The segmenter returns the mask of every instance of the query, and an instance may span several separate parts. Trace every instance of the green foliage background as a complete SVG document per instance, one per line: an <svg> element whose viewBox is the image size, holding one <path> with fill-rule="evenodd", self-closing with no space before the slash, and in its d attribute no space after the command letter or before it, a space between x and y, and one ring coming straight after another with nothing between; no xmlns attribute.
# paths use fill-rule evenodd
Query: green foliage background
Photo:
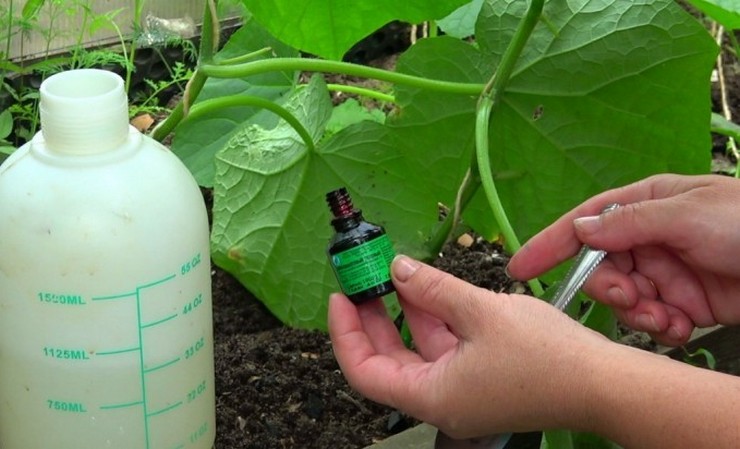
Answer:
<svg viewBox="0 0 740 449"><path fill-rule="evenodd" d="M233 274L289 326L325 329L326 298L338 288L324 251L332 231L323 195L345 185L369 220L385 226L398 252L429 260L439 251L432 239L439 227L438 203L451 206L473 158L476 96L421 88L411 82L394 85L395 109L385 120L349 121L351 125L325 133L333 112L326 85L318 74L301 87L296 70L286 70L238 78L248 64L234 69L228 80L208 80L202 98L245 92L275 100L300 121L312 140L305 143L294 127L270 113L250 108L230 108L184 121L177 129L174 150L186 161L203 185L213 185L215 196L212 248L215 262ZM527 239L565 211L592 194L660 172L705 173L709 171L710 72L717 49L704 27L670 0L550 0L518 61L491 119L491 163L501 200L520 239ZM297 49L337 60L356 40L393 18L409 20L440 19L466 2L386 2L370 9L352 8L336 0L315 0L299 14L297 0L243 1L255 19L233 36L224 51L255 52L269 41L275 53L261 58L296 55ZM480 89L495 72L527 6L525 1L485 0L475 23L475 43L448 36L423 39L399 57L397 72L423 78L464 83ZM494 236L498 230L481 191L477 193L464 214L465 222L483 235Z"/></svg>

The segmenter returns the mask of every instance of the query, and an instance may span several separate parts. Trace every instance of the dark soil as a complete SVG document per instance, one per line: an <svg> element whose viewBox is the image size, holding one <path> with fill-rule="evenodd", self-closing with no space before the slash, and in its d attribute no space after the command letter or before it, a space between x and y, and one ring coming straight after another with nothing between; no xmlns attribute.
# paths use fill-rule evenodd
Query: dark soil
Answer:
<svg viewBox="0 0 740 449"><path fill-rule="evenodd" d="M348 387L333 357L328 336L320 332L285 328L243 287L228 274L214 266L213 273L217 407L217 435L215 449L236 449L325 448L360 449L414 425L416 421L389 408L375 404L359 396ZM470 246L450 243L434 263L438 267L472 283L495 291L526 292L525 284L510 281L503 271L508 259L497 245L475 240ZM736 122L740 112L740 69L736 58L725 51L724 71L730 107ZM734 169L735 157L726 153L726 138L714 136L714 172L724 172ZM652 344L643 334L628 333L624 338L626 343L650 348ZM718 83L713 83L712 98L715 112L722 112ZM399 51L406 47L394 41L386 44ZM382 39L398 38L398 29L392 28L393 35Z"/></svg>

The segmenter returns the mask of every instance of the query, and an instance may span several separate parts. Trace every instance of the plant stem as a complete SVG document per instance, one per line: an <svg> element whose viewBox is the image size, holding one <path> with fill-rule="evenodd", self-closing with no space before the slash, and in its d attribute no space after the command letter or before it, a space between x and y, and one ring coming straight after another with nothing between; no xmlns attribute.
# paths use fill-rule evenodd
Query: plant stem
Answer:
<svg viewBox="0 0 740 449"><path fill-rule="evenodd" d="M151 133L151 137L160 141L170 133L184 117L184 101L194 102L206 79L210 76L218 78L240 78L268 72L292 70L335 73L374 79L381 81L456 94L471 95L479 95L483 89L483 84L453 82L423 78L380 69L343 62L301 58L273 58L229 66L224 66L207 62L200 65L193 75L185 98L180 102L167 119L160 123ZM210 47L201 42L201 56L203 51Z"/></svg>
<svg viewBox="0 0 740 449"><path fill-rule="evenodd" d="M387 103L395 103L396 101L395 97L391 95L371 89L361 87L339 84L327 84L328 90L333 91L355 94L370 98Z"/></svg>
<svg viewBox="0 0 740 449"><path fill-rule="evenodd" d="M450 237L456 223L460 215L455 212L464 210L477 191L481 184L479 180L471 180L472 176L466 176L465 180L458 191L458 199L453 210L445 218L432 235L429 241L428 246L432 254L438 254Z"/></svg>
<svg viewBox="0 0 740 449"><path fill-rule="evenodd" d="M183 98L172 111L168 117L153 129L150 135L153 139L161 142L182 120L185 115L185 102L191 103L197 96L200 92L208 77L202 73L199 69L196 69L186 88L186 94Z"/></svg>
<svg viewBox="0 0 740 449"><path fill-rule="evenodd" d="M266 47L259 50L235 57L216 61L217 65L233 65L247 62L258 57L266 54L272 51L272 47Z"/></svg>
<svg viewBox="0 0 740 449"><path fill-rule="evenodd" d="M732 44L732 49L731 49L734 54L735 58L740 58L740 43L736 37L734 32L729 32L731 33L727 33L727 35L729 39Z"/></svg>
<svg viewBox="0 0 740 449"><path fill-rule="evenodd" d="M476 115L476 156L482 183L491 208L504 236L506 249L512 254L518 250L521 246L503 207L494 182L491 168L489 150L489 128L491 115L499 103L504 88L510 77L516 62L541 15L545 0L532 0L524 18L520 23L513 37L502 58L501 64L496 72L487 84L479 100ZM549 431L544 433L543 442L543 447L569 449L573 448L572 434L567 431ZM537 278L528 281L531 290L536 296L541 297L545 291Z"/></svg>
<svg viewBox="0 0 740 449"><path fill-rule="evenodd" d="M479 95L484 85L472 83L463 83L429 79L361 65L337 61L302 58L273 58L229 66L210 64L203 64L200 68L205 75L220 78L239 78L267 72L282 71L305 71L331 73L374 79L400 85L404 85L436 91L440 91L454 94Z"/></svg>
<svg viewBox="0 0 740 449"><path fill-rule="evenodd" d="M315 147L313 139L310 134L300 121L289 111L276 103L261 97L246 95L230 96L203 101L192 107L189 114L185 119L195 119L211 112L220 110L224 108L240 106L252 106L266 109L274 113L283 119L291 125L299 135L309 150L313 151Z"/></svg>
<svg viewBox="0 0 740 449"><path fill-rule="evenodd" d="M532 0L525 16L519 24L510 44L505 51L500 65L485 87L479 99L476 114L476 159L483 188L494 216L500 226L504 239L505 248L511 255L520 249L521 245L504 209L494 181L490 162L489 145L489 129L490 117L499 103L504 88L510 77L518 58L541 15L545 0ZM529 281L530 290L539 298L545 292L537 278Z"/></svg>
<svg viewBox="0 0 740 449"><path fill-rule="evenodd" d="M131 81L136 55L137 48L136 37L134 36L131 40L129 58L128 56L129 64L126 68L125 87L125 91L128 96L130 93ZM134 24L135 30L141 23L141 17L143 12L144 0L134 0ZM124 42L121 35L122 50L123 48L124 56L126 51ZM120 36L120 31L117 26L116 28Z"/></svg>
<svg viewBox="0 0 740 449"><path fill-rule="evenodd" d="M219 36L218 31L220 26L218 20L214 0L206 0L205 3L201 33L201 42L199 52L201 60L207 62L211 62L218 47L218 40Z"/></svg>

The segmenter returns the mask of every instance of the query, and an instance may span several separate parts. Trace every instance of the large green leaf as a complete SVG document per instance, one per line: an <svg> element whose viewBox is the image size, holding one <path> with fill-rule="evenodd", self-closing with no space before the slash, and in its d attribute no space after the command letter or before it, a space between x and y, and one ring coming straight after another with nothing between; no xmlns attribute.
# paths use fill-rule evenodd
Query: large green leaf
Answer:
<svg viewBox="0 0 740 449"><path fill-rule="evenodd" d="M639 4L623 1L582 1L547 1L544 16L528 43L492 120L492 163L500 193L514 227L523 241L570 208L594 193L659 172L700 173L709 171L709 134L705 117L709 115L709 76L716 48L704 28L671 1L655 1ZM428 39L414 46L399 60L399 71L431 77L474 82L488 70L486 64L497 64L525 11L525 2L489 0L483 7L477 27L479 52L464 51L444 39ZM404 106L403 123L450 121L472 116L474 101L400 86L397 96ZM472 136L472 119L460 121L458 132L441 139L435 134L425 134L423 152L445 152L450 145L463 149L469 147ZM487 236L490 232L479 227L494 220L488 213L467 220ZM449 189L450 173L432 169L431 184L441 175L441 189ZM440 201L449 202L449 197L439 196Z"/></svg>
<svg viewBox="0 0 740 449"><path fill-rule="evenodd" d="M346 128L311 150L285 121L270 129L252 125L235 134L217 157L217 174L214 192L212 247L214 261L232 273L267 305L274 314L290 326L325 328L326 297L339 288L326 259L326 248L333 231L330 225L331 218L324 201L325 193L345 185L369 220L386 226L397 250L418 257L430 257L423 250L423 239L436 219L436 205L421 206L417 201L424 196L421 180L414 180L414 173L401 153L382 137L388 133L380 124L371 121ZM314 77L308 87L295 92L284 107L304 123L316 144L320 139L331 114L331 102L321 77Z"/></svg>
<svg viewBox="0 0 740 449"><path fill-rule="evenodd" d="M233 107L217 111L196 119L184 121L176 130L172 145L172 151L181 158L201 186L209 187L213 185L215 154L242 125L249 120L266 125L274 124L276 120L275 116L257 108L249 107ZM276 72L253 76L245 79L209 79L198 96L198 102L238 94L251 95L277 101L295 85L295 74L291 72ZM297 51L281 43L271 36L256 21L250 20L237 31L215 57L217 61L259 50L268 46L272 49L270 56L292 57L297 55Z"/></svg>
<svg viewBox="0 0 740 449"><path fill-rule="evenodd" d="M659 0L643 2L592 0L547 1L545 8L546 22L538 25L510 80L491 124L493 170L523 174L498 182L498 189L510 218L521 237L528 238L564 212L592 194L660 172L707 173L710 166L710 137L706 118L710 113L709 79L717 47L703 27L673 2ZM492 21L480 21L481 47L496 53L501 52L502 41L489 26ZM502 2L489 2L484 8L484 16L505 18L512 10Z"/></svg>
<svg viewBox="0 0 740 449"><path fill-rule="evenodd" d="M389 22L396 20L415 23L444 17L461 5L465 4L468 0L402 0L380 0L360 2L351 0L242 0L253 16L269 30L273 35L296 48L325 58L339 60L356 43Z"/></svg>

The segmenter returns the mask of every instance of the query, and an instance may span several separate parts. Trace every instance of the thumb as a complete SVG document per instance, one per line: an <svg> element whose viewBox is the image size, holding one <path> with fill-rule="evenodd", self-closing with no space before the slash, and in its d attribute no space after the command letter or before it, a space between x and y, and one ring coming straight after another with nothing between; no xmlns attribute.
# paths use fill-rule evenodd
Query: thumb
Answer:
<svg viewBox="0 0 740 449"><path fill-rule="evenodd" d="M677 214L670 200L651 200L628 204L603 213L597 216L587 216L576 218L573 222L578 239L590 246L608 251L626 251L636 246L652 244L672 243L678 237L675 230L682 228L676 225L682 214Z"/></svg>
<svg viewBox="0 0 740 449"><path fill-rule="evenodd" d="M457 332L465 332L465 327L471 326L471 316L465 316L465 311L470 309L470 303L475 300L475 295L480 289L458 278L404 255L398 255L393 261L391 268L395 287L400 297L413 306L436 317L455 328Z"/></svg>

